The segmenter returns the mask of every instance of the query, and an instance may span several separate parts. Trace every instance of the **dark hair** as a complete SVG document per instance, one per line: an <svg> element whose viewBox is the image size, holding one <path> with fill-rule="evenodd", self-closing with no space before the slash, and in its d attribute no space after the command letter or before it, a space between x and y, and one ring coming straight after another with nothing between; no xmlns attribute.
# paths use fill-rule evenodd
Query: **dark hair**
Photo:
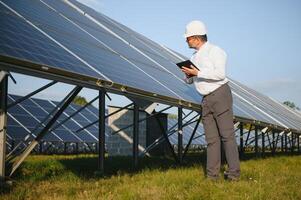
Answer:
<svg viewBox="0 0 301 200"><path fill-rule="evenodd" d="M206 34L204 35L197 35L194 37L198 38L204 42L207 42L207 35Z"/></svg>

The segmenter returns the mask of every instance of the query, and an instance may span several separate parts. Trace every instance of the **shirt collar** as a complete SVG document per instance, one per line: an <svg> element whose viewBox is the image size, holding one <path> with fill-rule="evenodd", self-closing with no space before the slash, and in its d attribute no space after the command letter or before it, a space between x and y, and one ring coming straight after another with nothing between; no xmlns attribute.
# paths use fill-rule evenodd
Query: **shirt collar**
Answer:
<svg viewBox="0 0 301 200"><path fill-rule="evenodd" d="M201 49L196 50L195 53L200 53L206 50L209 45L209 42L208 41L204 43L200 48Z"/></svg>

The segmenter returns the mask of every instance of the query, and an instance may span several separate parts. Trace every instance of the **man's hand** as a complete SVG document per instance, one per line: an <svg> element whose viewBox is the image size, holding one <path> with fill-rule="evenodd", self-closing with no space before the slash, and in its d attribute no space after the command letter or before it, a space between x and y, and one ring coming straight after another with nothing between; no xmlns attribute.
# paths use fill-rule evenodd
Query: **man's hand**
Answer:
<svg viewBox="0 0 301 200"><path fill-rule="evenodd" d="M197 75L199 71L198 69L191 65L191 68L184 67L184 66L181 68L184 73L189 76L197 76Z"/></svg>

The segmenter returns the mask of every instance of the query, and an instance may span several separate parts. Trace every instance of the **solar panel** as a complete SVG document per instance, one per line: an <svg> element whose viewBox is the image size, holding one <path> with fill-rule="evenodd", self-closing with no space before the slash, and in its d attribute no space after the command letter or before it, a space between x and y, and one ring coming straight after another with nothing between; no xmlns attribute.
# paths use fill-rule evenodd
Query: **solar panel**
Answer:
<svg viewBox="0 0 301 200"><path fill-rule="evenodd" d="M248 95L252 97L255 101L255 102L260 104L262 109L268 110L269 112L273 114L274 117L278 117L281 121L282 120L290 126L288 127L293 127L296 129L300 129L301 127L301 118L291 109L285 106L280 103L275 101L268 97L250 88L248 88L242 84L236 81L232 80L232 83L234 83L243 91Z"/></svg>
<svg viewBox="0 0 301 200"><path fill-rule="evenodd" d="M7 132L9 137L16 141L22 141L27 135L31 133L37 125L40 122L59 104L58 102L34 98L30 98L8 109L8 130ZM74 116L63 125L46 134L42 141L53 142L59 141L70 142L97 142L98 134L98 123L93 125L78 133L76 133L77 130L93 122L98 119L98 109L90 105ZM200 124L192 141L192 145L205 145L204 136L204 130ZM82 107L72 103L64 112L62 116L57 121L53 126L54 127L76 111ZM187 145L193 131L196 122L184 128L183 145ZM169 139L173 145L177 145L177 133L173 133L169 138ZM8 95L9 104L22 97L17 95ZM168 128L174 127L177 122L177 120L168 118ZM108 137L107 133L109 128L106 122L106 136ZM42 126L34 133L37 133L42 130Z"/></svg>
<svg viewBox="0 0 301 200"><path fill-rule="evenodd" d="M84 69L82 64L73 56L68 53L60 47L37 31L25 22L24 20L10 12L1 5L0 4L1 14L0 32L1 36L0 43L1 55L8 56L30 61L37 63L65 69L88 75L101 77L96 74L92 70Z"/></svg>
<svg viewBox="0 0 301 200"><path fill-rule="evenodd" d="M12 138L16 140L24 140L25 137L33 131L40 122L44 120L47 115L54 109L58 102L52 101L33 98L30 98L8 109L8 135ZM76 142L98 142L98 124L84 130L80 133L76 133L76 130L85 126L98 119L97 114L92 112L98 110L90 105L70 119L67 122L45 135L43 139L44 141L48 141L55 142L53 141ZM54 127L59 124L63 120L80 108L80 106L73 104L71 104L53 126ZM20 96L14 95L8 95L9 104L20 98ZM43 126L42 126L34 133L39 133Z"/></svg>
<svg viewBox="0 0 301 200"><path fill-rule="evenodd" d="M25 73L35 72L50 76L55 76L64 82L70 79L76 81L81 80L96 85L96 80L104 80L113 82L112 90L129 91L145 98L172 103L188 107L190 102L194 109L199 110L201 97L191 85L187 85L182 81L183 76L174 63L187 58L178 53L154 42L142 35L98 12L75 1L54 1L50 0L36 1L12 1L6 0L0 2L0 62L13 64L9 69L21 70ZM234 104L233 108L235 116L251 120L255 120L287 128L301 130L301 115L289 110L278 103L231 79L230 84L232 89ZM91 112L84 112L65 124L55 137L60 137L62 131L73 131L74 127L78 128L86 125L96 111L91 108ZM32 114L36 119L24 123L32 128L34 122L41 121L55 106L56 102L41 102L37 100L36 105L44 108L31 110ZM95 140L97 126L95 125L85 131L85 136L72 135L80 140ZM69 115L73 110L69 107L62 116L61 120ZM30 108L33 103L28 101L26 107ZM24 120L20 114L19 119Z"/></svg>
<svg viewBox="0 0 301 200"><path fill-rule="evenodd" d="M176 53L171 53L161 46L142 35L125 26L114 20L101 13L99 13L88 7L76 1L70 1L74 4L80 8L85 12L90 14L102 23L108 26L115 32L119 35L124 38L131 44L133 44L144 52L152 57L151 55L154 55L163 59L167 61L172 61L172 63L176 63L182 61L179 57L180 56L175 56ZM172 71L180 76L181 78L182 74L177 70ZM173 65L170 69L171 70L175 69Z"/></svg>
<svg viewBox="0 0 301 200"><path fill-rule="evenodd" d="M271 100L267 97L262 95L258 95L258 92L254 93L255 91L250 89L245 86L232 80L231 80L230 84L233 92L235 97L237 97L237 101L235 101L234 104L238 105L238 101L243 102L250 107L250 110L252 110L262 116L264 115L265 116L263 121L275 124L284 127L298 129L300 130L300 120L301 118L296 115L290 115L290 113L282 107L284 106L277 105Z"/></svg>
<svg viewBox="0 0 301 200"><path fill-rule="evenodd" d="M20 139L21 140L25 138L33 131L35 127L40 121L37 117L33 116L28 110L25 105L23 106L20 104L9 109L8 116L8 129L11 133L11 137L16 139ZM53 133L51 133L49 137L56 140L62 140L58 136ZM13 96L8 96L8 102L13 102L14 100ZM11 126L12 130L9 130Z"/></svg>
<svg viewBox="0 0 301 200"><path fill-rule="evenodd" d="M78 25L68 21L56 12L51 10L41 2L29 3L25 1L16 4L8 1L7 4L27 19L37 25L39 29L47 32L48 38L52 38L64 47L69 50L80 56L81 59L89 63L100 74L104 74L108 79L118 83L171 97L185 99L194 97L195 90L189 90L187 85L181 80L176 79L163 68L157 66L152 62L136 51L129 47L129 45L123 42L99 26L95 26L95 24L78 13L74 12ZM59 8L65 7L71 9L65 3L60 2ZM176 88L170 89L173 85L179 85ZM53 66L60 66L58 62ZM39 12L32 12L35 10L39 10ZM156 78L160 76L160 81ZM71 70L69 68L65 70Z"/></svg>

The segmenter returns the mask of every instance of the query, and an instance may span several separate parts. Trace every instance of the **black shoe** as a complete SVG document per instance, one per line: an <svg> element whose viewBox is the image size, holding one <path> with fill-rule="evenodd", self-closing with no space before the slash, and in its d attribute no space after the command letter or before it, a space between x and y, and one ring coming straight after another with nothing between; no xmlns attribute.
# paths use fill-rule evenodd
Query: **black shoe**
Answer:
<svg viewBox="0 0 301 200"><path fill-rule="evenodd" d="M219 176L207 176L206 179L210 181L217 182L219 180Z"/></svg>
<svg viewBox="0 0 301 200"><path fill-rule="evenodd" d="M232 182L237 182L241 179L240 178L239 176L232 176L225 173L224 175L224 179L227 181Z"/></svg>

